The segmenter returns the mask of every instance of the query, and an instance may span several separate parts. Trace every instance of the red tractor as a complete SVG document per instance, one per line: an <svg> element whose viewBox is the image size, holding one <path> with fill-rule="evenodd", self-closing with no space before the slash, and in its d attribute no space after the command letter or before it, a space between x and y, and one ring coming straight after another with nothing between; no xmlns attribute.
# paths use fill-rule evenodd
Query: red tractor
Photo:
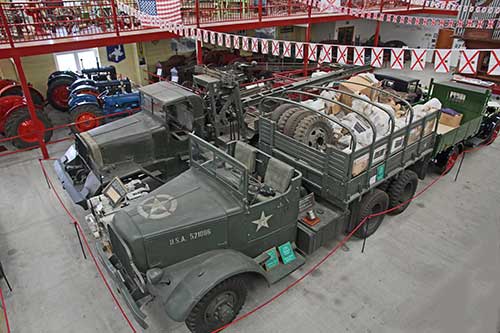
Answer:
<svg viewBox="0 0 500 333"><path fill-rule="evenodd" d="M46 128L51 128L52 124L50 120L43 111L43 106L45 102L43 96L35 89L30 86L31 96L36 107L36 112L38 121L34 122L30 116L25 98L23 97L22 88L13 81L7 80L0 80L0 133L2 133L7 137L17 137L11 141L16 148L26 148L38 145L38 133L42 131ZM44 137L45 143L49 141L52 135L52 130L44 132Z"/></svg>

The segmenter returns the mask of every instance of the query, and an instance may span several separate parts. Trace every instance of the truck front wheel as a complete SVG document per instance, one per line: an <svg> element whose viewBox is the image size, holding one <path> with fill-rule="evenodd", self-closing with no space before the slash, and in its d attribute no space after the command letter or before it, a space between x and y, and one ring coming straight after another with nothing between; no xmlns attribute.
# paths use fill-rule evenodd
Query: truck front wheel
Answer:
<svg viewBox="0 0 500 333"><path fill-rule="evenodd" d="M410 170L404 170L390 185L387 191L389 198L389 208L393 208L399 206L398 208L393 210L388 214L395 215L402 213L409 205L410 201L409 200L413 197L416 191L418 183L418 176L414 171Z"/></svg>
<svg viewBox="0 0 500 333"><path fill-rule="evenodd" d="M194 333L208 333L222 327L235 319L242 307L246 299L247 291L244 278L240 276L236 276L227 279L220 283L209 291L193 308L185 322L189 330Z"/></svg>

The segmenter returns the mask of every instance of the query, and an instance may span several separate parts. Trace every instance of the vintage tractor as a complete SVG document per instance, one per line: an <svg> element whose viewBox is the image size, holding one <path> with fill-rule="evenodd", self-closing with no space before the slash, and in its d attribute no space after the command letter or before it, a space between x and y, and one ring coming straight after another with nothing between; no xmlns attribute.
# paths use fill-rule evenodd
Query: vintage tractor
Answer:
<svg viewBox="0 0 500 333"><path fill-rule="evenodd" d="M116 80L117 77L116 72L116 68L113 66L108 66L106 67L101 67L86 69L82 70L81 74L70 71L57 71L51 74L48 79L47 99L50 105L51 105L56 109L63 111L68 110L68 105L69 93L68 89L70 85L74 83L76 80L85 78L97 81L112 80Z"/></svg>
<svg viewBox="0 0 500 333"><path fill-rule="evenodd" d="M75 124L72 129L76 132L84 132L99 126L104 123L109 121L111 118L115 119L120 116L122 117L139 110L140 104L140 94L135 92L127 93L120 93L109 95L107 90L97 96L88 94L81 94L72 97L69 102L71 119ZM109 115L112 117L104 117ZM116 114L116 117L111 116ZM131 111L129 113L124 111Z"/></svg>
<svg viewBox="0 0 500 333"><path fill-rule="evenodd" d="M102 92L106 91L108 95L119 93L132 93L131 83L129 79L121 80L97 81L88 79L79 79L73 83L68 89L70 93L68 103L71 109L71 100L74 96L78 95L85 94L96 96L100 95Z"/></svg>
<svg viewBox="0 0 500 333"><path fill-rule="evenodd" d="M23 96L12 95L0 97L0 131L7 137L17 137L11 141L14 146L21 149L36 146L38 143L38 133L52 127L51 121L43 111L42 105L36 105L36 113L38 120L35 122L31 119L26 101ZM52 135L52 130L44 132L44 141L48 142Z"/></svg>

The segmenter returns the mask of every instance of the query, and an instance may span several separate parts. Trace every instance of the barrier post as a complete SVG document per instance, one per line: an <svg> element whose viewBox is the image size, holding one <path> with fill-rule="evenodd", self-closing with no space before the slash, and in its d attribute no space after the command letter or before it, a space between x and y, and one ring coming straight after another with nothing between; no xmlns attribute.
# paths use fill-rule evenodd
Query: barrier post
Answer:
<svg viewBox="0 0 500 333"><path fill-rule="evenodd" d="M43 123L37 118L35 108L24 71L22 67L21 61L21 57L13 57L14 61L21 85L22 87L23 93L27 103L29 113L34 126L34 128L44 128L45 130ZM46 145L44 141L44 131L40 131L37 133L39 145L44 159L48 159L49 157L48 151Z"/></svg>

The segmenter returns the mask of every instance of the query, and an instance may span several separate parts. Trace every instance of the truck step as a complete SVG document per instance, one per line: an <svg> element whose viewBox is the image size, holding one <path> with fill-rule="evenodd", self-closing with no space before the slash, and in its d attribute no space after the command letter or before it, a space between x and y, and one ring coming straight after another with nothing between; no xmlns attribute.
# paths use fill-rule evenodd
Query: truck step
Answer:
<svg viewBox="0 0 500 333"><path fill-rule="evenodd" d="M296 259L286 264L281 263L277 266L273 268L266 272L268 278L270 283L273 284L279 281L300 267L305 263L305 259L298 251L294 251Z"/></svg>
<svg viewBox="0 0 500 333"><path fill-rule="evenodd" d="M472 147L476 147L480 145L484 142L484 139L478 138L479 137L474 137L470 139L468 139L466 145Z"/></svg>

